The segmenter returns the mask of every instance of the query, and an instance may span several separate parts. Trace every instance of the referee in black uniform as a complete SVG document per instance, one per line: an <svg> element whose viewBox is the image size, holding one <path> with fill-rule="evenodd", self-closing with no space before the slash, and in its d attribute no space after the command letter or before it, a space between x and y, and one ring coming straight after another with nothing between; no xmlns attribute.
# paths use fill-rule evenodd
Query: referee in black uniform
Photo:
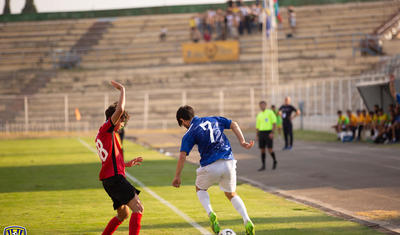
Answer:
<svg viewBox="0 0 400 235"><path fill-rule="evenodd" d="M285 141L285 146L282 150L291 150L293 145L293 128L292 121L296 116L300 115L300 111L295 108L295 107L291 105L291 99L289 96L285 97L285 104L283 105L279 108L279 112L278 114L282 117L283 125L283 129ZM293 111L294 115L292 116Z"/></svg>

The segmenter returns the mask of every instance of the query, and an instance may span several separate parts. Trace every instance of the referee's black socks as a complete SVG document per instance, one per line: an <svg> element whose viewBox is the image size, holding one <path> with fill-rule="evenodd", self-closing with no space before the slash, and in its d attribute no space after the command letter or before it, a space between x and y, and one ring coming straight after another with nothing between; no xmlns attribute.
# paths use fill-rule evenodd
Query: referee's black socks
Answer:
<svg viewBox="0 0 400 235"><path fill-rule="evenodd" d="M270 153L270 154L274 162L276 162L276 160L275 153L274 152Z"/></svg>
<svg viewBox="0 0 400 235"><path fill-rule="evenodd" d="M261 153L262 166L265 167L266 153Z"/></svg>

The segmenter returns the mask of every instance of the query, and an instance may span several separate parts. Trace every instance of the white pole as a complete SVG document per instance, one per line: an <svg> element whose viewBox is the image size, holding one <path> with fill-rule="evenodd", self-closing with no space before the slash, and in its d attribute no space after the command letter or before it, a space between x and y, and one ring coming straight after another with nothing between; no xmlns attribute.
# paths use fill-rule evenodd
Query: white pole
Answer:
<svg viewBox="0 0 400 235"><path fill-rule="evenodd" d="M28 108L28 99L26 95L24 98L24 105L25 121L25 132L28 132L29 128L29 123Z"/></svg>
<svg viewBox="0 0 400 235"><path fill-rule="evenodd" d="M143 125L143 129L147 129L148 125L148 114L149 106L148 108L149 104L149 94L147 91L144 95L144 116Z"/></svg>
<svg viewBox="0 0 400 235"><path fill-rule="evenodd" d="M187 101L187 95L186 91L182 91L182 106L186 105Z"/></svg>
<svg viewBox="0 0 400 235"><path fill-rule="evenodd" d="M64 105L65 121L65 131L68 131L69 121L69 117L68 108L69 104L68 103L68 97L67 93L64 97Z"/></svg>
<svg viewBox="0 0 400 235"><path fill-rule="evenodd" d="M254 88L250 88L250 98L251 114L251 118L254 119L255 117L255 99Z"/></svg>
<svg viewBox="0 0 400 235"><path fill-rule="evenodd" d="M224 114L224 93L222 89L221 89L219 93L219 108L220 116L223 116Z"/></svg>
<svg viewBox="0 0 400 235"><path fill-rule="evenodd" d="M342 84L342 80L339 80L339 95L338 93L339 99L339 104L340 110L344 111L343 110L343 91Z"/></svg>
<svg viewBox="0 0 400 235"><path fill-rule="evenodd" d="M267 21L266 9L267 5L266 4L266 0L264 0L264 4L262 14L263 19L262 28L262 38L261 36L262 42L262 66L261 83L261 87L262 91L261 92L261 96L262 100L265 100L266 98L266 54L267 50L266 27L266 19Z"/></svg>
<svg viewBox="0 0 400 235"><path fill-rule="evenodd" d="M334 116L334 93L333 95L334 89L334 81L332 78L330 81L330 110L331 116Z"/></svg>

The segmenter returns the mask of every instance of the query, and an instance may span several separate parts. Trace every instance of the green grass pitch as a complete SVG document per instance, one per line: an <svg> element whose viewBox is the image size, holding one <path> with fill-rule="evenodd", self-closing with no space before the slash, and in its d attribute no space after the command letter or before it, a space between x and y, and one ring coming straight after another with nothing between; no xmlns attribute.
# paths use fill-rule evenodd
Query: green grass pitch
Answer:
<svg viewBox="0 0 400 235"><path fill-rule="evenodd" d="M45 138L39 139L0 140L0 225L1 233L6 226L17 225L26 227L29 234L100 234L108 222L115 214L112 207L112 203L103 189L98 177L100 162L97 156L78 141L78 138ZM237 191L246 204L249 214L256 226L256 234L362 234L379 234L378 232L351 222L327 215L315 209L291 202L246 184L239 184ZM194 185L196 166L186 164L183 174L183 185L178 190L170 185L175 172L176 160L125 140L125 159L141 156L145 159L142 166L126 169L129 173L137 178L152 190L186 214L203 227L210 231L207 217L196 196ZM147 235L164 234L199 234L199 232L169 208L143 190L140 196L145 208L141 234ZM222 228L231 228L239 234L244 234L243 221L216 185L209 190L213 207L219 218ZM128 234L128 221L124 221L115 234ZM94 147L94 139L84 138L82 139Z"/></svg>

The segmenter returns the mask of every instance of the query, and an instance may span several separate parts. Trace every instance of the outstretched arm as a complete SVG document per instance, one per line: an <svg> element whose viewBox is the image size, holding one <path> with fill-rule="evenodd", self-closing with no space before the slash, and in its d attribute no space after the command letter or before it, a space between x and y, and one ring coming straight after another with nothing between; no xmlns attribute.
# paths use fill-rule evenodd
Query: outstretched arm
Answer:
<svg viewBox="0 0 400 235"><path fill-rule="evenodd" d="M178 188L180 186L181 182L181 173L183 169L187 154L185 153L187 152L180 152L180 154L177 165L176 170L175 178L174 179L172 183L173 186Z"/></svg>
<svg viewBox="0 0 400 235"><path fill-rule="evenodd" d="M137 165L141 165L141 163L143 160L143 158L142 157L138 157L131 160L132 161L125 162L125 167L131 167Z"/></svg>
<svg viewBox="0 0 400 235"><path fill-rule="evenodd" d="M254 141L246 142L242 132L237 122L233 121L232 122L230 127L236 136L239 141L239 142L243 148L249 149L254 145Z"/></svg>
<svg viewBox="0 0 400 235"><path fill-rule="evenodd" d="M111 81L111 85L113 86L120 91L120 97L115 111L111 118L112 123L115 124L117 123L123 113L125 109L125 89L123 85L115 81Z"/></svg>
<svg viewBox="0 0 400 235"><path fill-rule="evenodd" d="M393 74L391 74L390 77L389 85L391 96L392 94L393 99L397 100L396 99L396 94L394 82L395 78Z"/></svg>

